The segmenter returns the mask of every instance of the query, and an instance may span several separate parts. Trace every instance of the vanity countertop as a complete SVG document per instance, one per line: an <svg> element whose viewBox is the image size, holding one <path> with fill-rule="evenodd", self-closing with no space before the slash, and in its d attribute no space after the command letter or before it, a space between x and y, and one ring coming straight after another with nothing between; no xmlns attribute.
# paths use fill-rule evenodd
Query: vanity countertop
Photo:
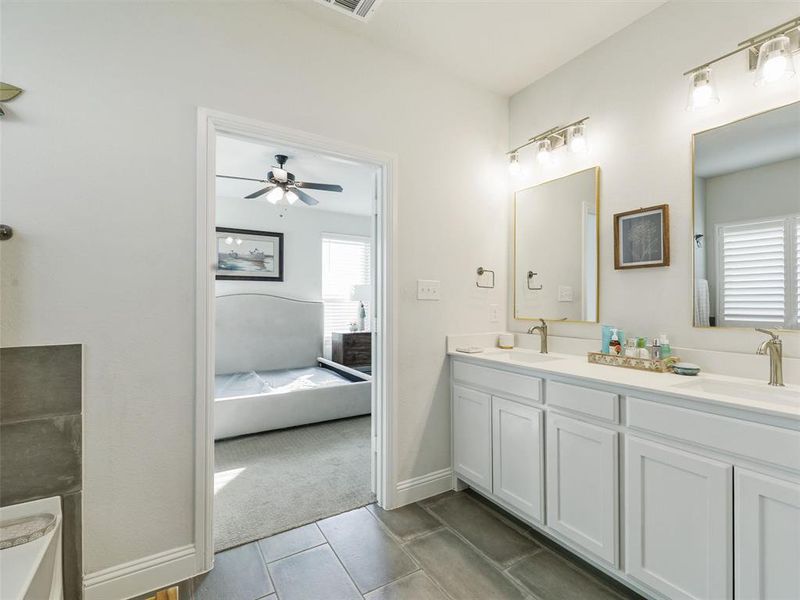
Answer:
<svg viewBox="0 0 800 600"><path fill-rule="evenodd" d="M770 387L763 381L706 373L691 377L677 375L672 373L656 373L589 363L585 356L552 353L543 356L538 352L524 349L504 350L496 348L485 348L482 352L471 354L451 350L447 353L455 358L488 366L511 367L515 370L524 369L540 375L552 374L565 376L602 384L617 385L636 390L709 403L795 421L800 430L800 386Z"/></svg>

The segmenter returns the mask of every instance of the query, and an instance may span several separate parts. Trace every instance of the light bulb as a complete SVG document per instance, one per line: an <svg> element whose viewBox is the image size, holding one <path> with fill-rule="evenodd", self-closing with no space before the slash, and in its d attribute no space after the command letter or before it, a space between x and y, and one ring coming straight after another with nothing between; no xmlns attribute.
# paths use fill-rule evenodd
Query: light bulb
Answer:
<svg viewBox="0 0 800 600"><path fill-rule="evenodd" d="M279 201L284 197L284 190L280 187L276 187L267 194L266 198L270 203L275 204Z"/></svg>
<svg viewBox="0 0 800 600"><path fill-rule="evenodd" d="M289 203L290 204L294 204L299 198L299 196L292 190L288 190L285 196Z"/></svg>
<svg viewBox="0 0 800 600"><path fill-rule="evenodd" d="M793 63L789 37L785 35L780 35L764 43L759 50L755 81L756 86L767 84L790 78L795 75L795 69Z"/></svg>
<svg viewBox="0 0 800 600"><path fill-rule="evenodd" d="M697 110L702 109L719 102L719 97L713 82L711 71L710 67L705 67L689 75L690 79L690 85L689 96L687 104L687 110Z"/></svg>
<svg viewBox="0 0 800 600"><path fill-rule="evenodd" d="M240 238L236 238L235 242L236 242L237 245L241 245L243 242L244 241Z"/></svg>
<svg viewBox="0 0 800 600"><path fill-rule="evenodd" d="M546 166L552 164L553 158L551 152L551 143L549 139L539 140L537 147L537 160L541 165Z"/></svg>
<svg viewBox="0 0 800 600"><path fill-rule="evenodd" d="M227 245L231 245L233 242L234 241L232 237L231 236L227 236L224 241Z"/></svg>
<svg viewBox="0 0 800 600"><path fill-rule="evenodd" d="M509 170L510 174L515 175L519 173L521 168L520 166L518 153L515 152L510 155L509 164Z"/></svg>
<svg viewBox="0 0 800 600"><path fill-rule="evenodd" d="M569 128L569 141L568 143L570 151L576 154L584 154L588 152L588 142L587 142L585 126L582 122Z"/></svg>

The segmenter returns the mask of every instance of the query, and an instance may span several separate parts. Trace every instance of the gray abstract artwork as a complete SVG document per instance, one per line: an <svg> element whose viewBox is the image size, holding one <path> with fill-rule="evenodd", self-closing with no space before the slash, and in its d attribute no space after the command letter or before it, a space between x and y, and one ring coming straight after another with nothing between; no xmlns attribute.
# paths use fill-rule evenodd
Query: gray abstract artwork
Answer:
<svg viewBox="0 0 800 600"><path fill-rule="evenodd" d="M661 212L639 215L623 219L621 223L621 247L622 259L624 264L655 262L661 261L663 257L662 222L662 216Z"/></svg>

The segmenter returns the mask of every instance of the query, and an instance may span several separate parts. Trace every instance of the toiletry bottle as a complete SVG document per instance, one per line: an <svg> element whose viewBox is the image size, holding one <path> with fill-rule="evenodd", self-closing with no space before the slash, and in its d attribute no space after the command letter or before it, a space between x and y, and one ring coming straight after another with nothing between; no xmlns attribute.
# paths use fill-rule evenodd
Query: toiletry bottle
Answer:
<svg viewBox="0 0 800 600"><path fill-rule="evenodd" d="M650 351L650 360L661 360L661 350L660 341L658 338L654 338L652 344Z"/></svg>
<svg viewBox="0 0 800 600"><path fill-rule="evenodd" d="M625 357L638 358L637 339L633 337L629 337L631 338L626 339L625 346Z"/></svg>
<svg viewBox="0 0 800 600"><path fill-rule="evenodd" d="M667 334L663 333L659 335L660 346L661 348L661 358L665 359L671 356L671 347L668 339Z"/></svg>
<svg viewBox="0 0 800 600"><path fill-rule="evenodd" d="M637 344L638 358L649 359L650 357L650 352L647 346L647 342L645 337L641 337L637 339Z"/></svg>
<svg viewBox="0 0 800 600"><path fill-rule="evenodd" d="M603 325L601 330L602 334L601 341L601 353L606 354L610 352L609 346L611 338L612 327L607 325Z"/></svg>
<svg viewBox="0 0 800 600"><path fill-rule="evenodd" d="M613 328L612 332L611 339L609 343L609 350L610 354L615 355L620 355L622 348L621 344L618 338L618 330Z"/></svg>

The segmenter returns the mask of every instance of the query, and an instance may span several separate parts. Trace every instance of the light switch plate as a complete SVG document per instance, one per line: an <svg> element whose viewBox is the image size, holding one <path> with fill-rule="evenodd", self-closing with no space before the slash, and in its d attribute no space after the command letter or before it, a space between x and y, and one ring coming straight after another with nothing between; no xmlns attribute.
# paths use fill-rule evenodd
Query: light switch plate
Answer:
<svg viewBox="0 0 800 600"><path fill-rule="evenodd" d="M489 322L499 322L499 309L497 304L489 304Z"/></svg>
<svg viewBox="0 0 800 600"><path fill-rule="evenodd" d="M558 302L573 302L573 290L572 286L566 286L558 285Z"/></svg>
<svg viewBox="0 0 800 600"><path fill-rule="evenodd" d="M436 280L417 280L417 300L440 301L440 281Z"/></svg>

